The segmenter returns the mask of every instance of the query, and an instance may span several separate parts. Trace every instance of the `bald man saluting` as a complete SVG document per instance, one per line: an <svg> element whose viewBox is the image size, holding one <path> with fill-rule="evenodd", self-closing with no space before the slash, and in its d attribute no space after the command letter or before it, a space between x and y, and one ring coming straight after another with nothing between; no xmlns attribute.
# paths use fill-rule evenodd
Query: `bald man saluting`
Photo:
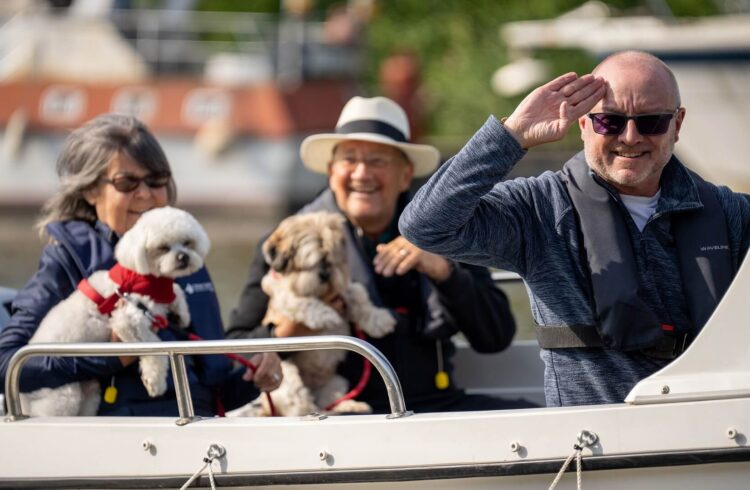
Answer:
<svg viewBox="0 0 750 490"><path fill-rule="evenodd" d="M684 167L672 153L686 114L673 73L661 60L644 52L626 51L609 56L588 75L565 74L531 92L503 124L492 116L457 155L441 167L400 216L401 234L421 249L464 262L507 269L519 273L526 283L545 365L545 393L548 406L620 403L635 384L680 355L705 324L732 280L749 246L750 197L709 183ZM537 177L502 181L530 147L561 139L576 119L581 130L584 150L568 161L562 171L544 173Z"/></svg>

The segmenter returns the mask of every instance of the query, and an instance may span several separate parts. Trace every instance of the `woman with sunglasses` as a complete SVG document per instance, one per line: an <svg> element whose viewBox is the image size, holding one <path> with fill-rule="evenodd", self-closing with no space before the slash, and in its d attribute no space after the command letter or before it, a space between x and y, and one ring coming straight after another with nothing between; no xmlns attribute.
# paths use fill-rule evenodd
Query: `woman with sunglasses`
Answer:
<svg viewBox="0 0 750 490"><path fill-rule="evenodd" d="M644 52L626 51L609 56L588 75L565 74L531 92L504 123L491 117L464 148L424 185L401 216L402 234L422 249L457 260L515 271L524 278L530 298L545 369L545 395L548 406L622 403L634 385L680 355L705 324L730 283L750 245L750 197L707 182L686 168L672 153L687 111L681 105L678 83L669 68L657 58ZM584 150L564 164L562 171L544 173L536 177L505 180L507 174L531 147L561 139L576 121L581 130Z"/></svg>
<svg viewBox="0 0 750 490"><path fill-rule="evenodd" d="M41 235L50 241L43 251L38 270L16 297L10 322L0 333L0 378L4 379L9 360L17 350L27 344L42 319L51 308L74 291L80 281L95 271L114 266L113 249L119 237L133 226L141 214L151 209L173 204L176 199L176 187L164 152L154 137L140 121L130 116L109 114L98 117L71 133L65 142L57 163L61 189L45 203L38 225ZM21 391L28 391L98 378L106 395L100 404L99 415L119 415L178 416L173 386L161 397L150 398L141 383L135 358L100 357L70 358L35 357L26 362L21 377ZM258 394L256 388L242 380L243 372L231 372L228 360L222 356L195 356L188 360L188 374L196 415L212 416L217 413L219 400L228 410L251 400ZM206 339L222 339L223 331L218 302L208 271L204 268L192 275L176 281L191 293L186 295L195 333ZM258 367L254 380L257 388L268 391L276 388L281 380L279 358L274 354L260 354L254 360ZM162 340L176 340L169 330L159 330ZM216 399L217 392L226 394L223 400Z"/></svg>

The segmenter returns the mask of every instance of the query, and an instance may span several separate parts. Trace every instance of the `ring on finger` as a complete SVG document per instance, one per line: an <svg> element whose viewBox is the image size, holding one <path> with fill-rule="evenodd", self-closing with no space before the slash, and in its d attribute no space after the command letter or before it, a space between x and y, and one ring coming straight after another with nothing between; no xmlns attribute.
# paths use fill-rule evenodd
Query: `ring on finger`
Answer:
<svg viewBox="0 0 750 490"><path fill-rule="evenodd" d="M276 382L280 382L281 381L281 377L279 373L275 373L272 375L272 379Z"/></svg>
<svg viewBox="0 0 750 490"><path fill-rule="evenodd" d="M402 248L398 251L399 256L404 257L407 255L408 255L408 251L406 249Z"/></svg>

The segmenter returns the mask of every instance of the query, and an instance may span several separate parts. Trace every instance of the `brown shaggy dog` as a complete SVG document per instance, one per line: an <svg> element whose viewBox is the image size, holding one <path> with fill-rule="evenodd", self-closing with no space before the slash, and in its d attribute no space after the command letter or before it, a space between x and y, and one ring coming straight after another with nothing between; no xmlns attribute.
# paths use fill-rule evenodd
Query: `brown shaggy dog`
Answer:
<svg viewBox="0 0 750 490"><path fill-rule="evenodd" d="M372 337L381 337L392 331L396 321L387 310L373 306L365 288L360 284L351 282L347 259L342 216L334 213L318 212L292 216L283 221L263 245L264 256L271 269L262 280L262 290L271 297L264 321L274 323L281 316L305 325L323 335L350 335L350 322ZM319 411L349 391L347 381L336 373L337 366L345 357L345 352L338 350L297 352L282 364L284 379L281 386L271 394L277 413L281 415L303 415ZM332 411L368 413L372 411L367 403L348 400L337 405ZM238 415L268 415L270 411L264 396L252 403L255 409L240 409ZM344 319L322 299L340 296L346 306Z"/></svg>

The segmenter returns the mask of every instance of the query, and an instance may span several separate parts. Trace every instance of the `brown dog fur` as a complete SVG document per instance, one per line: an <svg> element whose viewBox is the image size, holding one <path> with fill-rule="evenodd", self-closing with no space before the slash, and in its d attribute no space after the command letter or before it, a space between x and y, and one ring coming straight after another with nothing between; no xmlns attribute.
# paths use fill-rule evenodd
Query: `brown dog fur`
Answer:
<svg viewBox="0 0 750 490"><path fill-rule="evenodd" d="M318 212L292 216L284 220L263 244L263 254L271 269L262 279L261 286L270 299L264 322L276 323L283 317L305 325L321 335L350 335L350 321L372 337L381 337L394 330L395 320L387 310L373 306L365 289L361 284L351 282L347 258L342 216L334 213ZM347 392L348 382L336 374L337 365L345 358L345 352L336 350L297 352L283 363L284 379L281 386L271 394L275 408L280 415L305 415L312 412L318 412ZM370 406L363 402L347 401L336 406L333 412L370 412ZM268 415L270 411L264 396L254 403L255 409L241 409L239 415ZM342 317L322 299L338 297L344 300L346 319Z"/></svg>

